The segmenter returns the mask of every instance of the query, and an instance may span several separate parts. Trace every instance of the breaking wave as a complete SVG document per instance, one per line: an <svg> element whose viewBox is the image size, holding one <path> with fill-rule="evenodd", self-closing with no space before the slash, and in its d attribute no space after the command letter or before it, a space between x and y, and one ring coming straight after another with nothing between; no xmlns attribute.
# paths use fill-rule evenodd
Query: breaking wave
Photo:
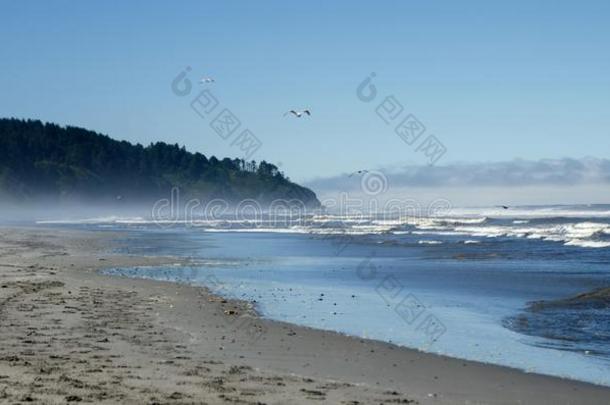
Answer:
<svg viewBox="0 0 610 405"><path fill-rule="evenodd" d="M217 218L199 218L186 220L154 220L150 218L111 216L72 220L47 220L37 222L43 224L142 226L186 226L206 232L253 232L294 233L318 235L375 235L396 238L415 236L427 236L430 240L413 240L418 244L432 244L436 242L450 242L466 244L475 244L483 240L495 238L510 238L547 241L584 248L610 248L610 206L555 206L551 207L518 207L513 209L481 208L456 209L434 216L403 216L385 213L340 215L326 214L292 215L279 216L261 215L244 218L227 217Z"/></svg>

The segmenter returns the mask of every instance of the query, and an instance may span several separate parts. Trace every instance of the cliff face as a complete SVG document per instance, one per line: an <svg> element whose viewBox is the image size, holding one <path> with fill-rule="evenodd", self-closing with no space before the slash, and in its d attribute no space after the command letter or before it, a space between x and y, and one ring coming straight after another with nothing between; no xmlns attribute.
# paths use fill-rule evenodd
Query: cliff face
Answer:
<svg viewBox="0 0 610 405"><path fill-rule="evenodd" d="M134 202L166 197L173 187L178 187L184 196L205 200L219 198L232 202L253 199L263 204L278 199L297 200L307 207L319 207L320 203L313 191L292 182L274 165L264 161L258 162L226 158L220 160L213 156L209 158L200 153L192 153L179 146L159 142L145 146L114 140L107 136L77 127L65 127L33 120L0 119L0 186L1 198L16 201L34 201L42 197L63 200L86 200L93 199L99 202L123 199Z"/></svg>

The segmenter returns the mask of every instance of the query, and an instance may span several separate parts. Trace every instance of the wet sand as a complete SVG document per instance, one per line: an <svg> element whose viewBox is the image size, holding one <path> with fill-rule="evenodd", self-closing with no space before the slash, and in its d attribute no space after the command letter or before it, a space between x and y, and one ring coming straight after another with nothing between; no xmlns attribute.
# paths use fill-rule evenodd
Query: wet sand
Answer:
<svg viewBox="0 0 610 405"><path fill-rule="evenodd" d="M63 404L67 403L218 404L407 404L610 404L610 388L527 373L512 369L427 354L383 343L261 319L247 302L226 300L209 294L207 289L175 284L100 275L98 270L108 267L179 263L180 259L112 255L108 251L118 242L116 233L32 228L0 228L0 403L28 403Z"/></svg>

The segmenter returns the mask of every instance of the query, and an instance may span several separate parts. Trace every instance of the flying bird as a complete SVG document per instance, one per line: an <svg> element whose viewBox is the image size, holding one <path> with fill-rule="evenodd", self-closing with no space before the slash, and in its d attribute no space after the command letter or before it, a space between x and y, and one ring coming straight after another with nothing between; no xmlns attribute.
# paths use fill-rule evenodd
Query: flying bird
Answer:
<svg viewBox="0 0 610 405"><path fill-rule="evenodd" d="M311 116L310 110L306 109L302 111L299 111L291 110L285 113L284 116L289 115L287 114L292 114L296 117L299 118L303 116L303 114L308 114L306 115Z"/></svg>
<svg viewBox="0 0 610 405"><path fill-rule="evenodd" d="M506 210L509 209L509 206L501 205L500 206L500 207Z"/></svg>
<svg viewBox="0 0 610 405"><path fill-rule="evenodd" d="M351 178L353 176L357 174L359 175L364 174L370 172L367 170L360 170L356 171L348 175L350 176L347 176Z"/></svg>
<svg viewBox="0 0 610 405"><path fill-rule="evenodd" d="M200 81L201 84L207 83L211 83L215 82L215 79L214 79L210 77L203 77Z"/></svg>

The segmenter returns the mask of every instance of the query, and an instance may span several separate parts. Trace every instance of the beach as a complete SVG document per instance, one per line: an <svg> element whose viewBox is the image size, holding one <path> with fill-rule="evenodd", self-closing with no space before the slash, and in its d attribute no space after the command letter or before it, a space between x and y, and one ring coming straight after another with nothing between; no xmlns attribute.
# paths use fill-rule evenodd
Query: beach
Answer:
<svg viewBox="0 0 610 405"><path fill-rule="evenodd" d="M115 267L188 265L188 259L169 256L149 256L112 253L120 242L120 233L36 227L0 229L0 384L0 403L81 403L214 404L234 403L253 404L384 404L407 403L434 404L607 404L610 398L610 388L422 352L381 342L264 319L259 316L250 302L232 300L213 295L206 288L182 284L104 275L99 271Z"/></svg>

